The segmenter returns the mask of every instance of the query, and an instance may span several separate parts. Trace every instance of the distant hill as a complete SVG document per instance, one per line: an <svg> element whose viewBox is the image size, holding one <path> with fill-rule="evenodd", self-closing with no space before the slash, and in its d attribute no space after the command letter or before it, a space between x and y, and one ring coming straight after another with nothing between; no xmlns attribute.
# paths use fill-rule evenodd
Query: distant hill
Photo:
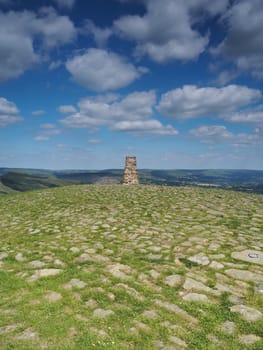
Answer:
<svg viewBox="0 0 263 350"><path fill-rule="evenodd" d="M79 182L73 181L66 181L59 179L55 177L41 175L37 175L19 172L10 172L5 173L1 177L1 184L0 191L2 187L4 193L8 193L11 191L17 191L22 192L32 190L48 188L53 187L58 187L75 184Z"/></svg>
<svg viewBox="0 0 263 350"><path fill-rule="evenodd" d="M217 170L212 169L192 170L187 169L169 170L139 169L138 171L140 184L170 186L187 186L209 188L219 188L235 190L254 193L259 193L263 194L263 171L259 170L225 170L221 169ZM70 170L56 171L41 169L18 169L0 168L0 195L14 191L26 191L51 187L57 187L75 184L119 184L122 182L123 170L119 169L97 170Z"/></svg>

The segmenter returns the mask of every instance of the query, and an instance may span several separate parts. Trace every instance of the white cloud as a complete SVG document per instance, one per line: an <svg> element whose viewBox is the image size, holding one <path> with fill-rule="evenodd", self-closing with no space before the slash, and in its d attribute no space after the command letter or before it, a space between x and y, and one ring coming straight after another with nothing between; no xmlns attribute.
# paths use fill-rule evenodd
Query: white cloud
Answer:
<svg viewBox="0 0 263 350"><path fill-rule="evenodd" d="M241 133L235 134L229 131L225 126L221 125L204 125L194 129L192 129L188 132L198 138L203 143L213 144L215 145L228 143L235 147L254 146L263 143L263 128L257 128L251 133Z"/></svg>
<svg viewBox="0 0 263 350"><path fill-rule="evenodd" d="M124 16L114 22L114 26L116 33L122 37L133 40L137 43L136 49L137 55L142 55L146 54L155 61L160 63L172 60L189 60L197 58L205 49L208 43L208 33L202 35L197 29L195 25L202 22L204 13L208 16L214 16L223 12L228 4L228 0L215 1L205 0L190 0L186 1L180 0L168 0L164 1L154 0L146 0L145 2L147 11L143 16L135 15Z"/></svg>
<svg viewBox="0 0 263 350"><path fill-rule="evenodd" d="M34 140L37 141L48 141L50 137L46 135L39 135L35 137Z"/></svg>
<svg viewBox="0 0 263 350"><path fill-rule="evenodd" d="M199 138L203 139L203 142L208 143L216 143L221 140L222 141L230 140L234 137L232 133L228 131L226 127L222 125L204 125L194 129L190 129L189 133Z"/></svg>
<svg viewBox="0 0 263 350"><path fill-rule="evenodd" d="M260 98L261 96L261 92L255 89L251 89L244 86L234 85L229 85L221 88L211 87L198 88L197 86L191 85L186 85L182 88L178 88L170 91L162 95L158 108L163 115L173 118L184 119L195 118L205 116L221 116L227 113L235 111L239 108L247 105Z"/></svg>
<svg viewBox="0 0 263 350"><path fill-rule="evenodd" d="M39 116L37 115L42 115L46 113L44 110L34 110L36 111L32 111L31 114L34 115Z"/></svg>
<svg viewBox="0 0 263 350"><path fill-rule="evenodd" d="M232 60L237 65L239 69L249 71L256 76L263 78L263 38L262 34L263 30L263 4L262 0L239 0L234 3L225 14L224 19L228 30L226 38L223 41L213 52L217 54L221 54L227 58Z"/></svg>
<svg viewBox="0 0 263 350"><path fill-rule="evenodd" d="M171 126L172 125L163 126L160 121L153 119L148 119L150 120L146 120L128 121L130 120L116 122L111 128L111 130L116 131L123 131L131 133L135 135L146 134L167 135L177 135L178 131Z"/></svg>
<svg viewBox="0 0 263 350"><path fill-rule="evenodd" d="M66 62L66 69L72 74L73 80L82 86L95 91L115 90L126 86L130 84L141 76L142 72L132 64L127 62L125 58L115 53L100 49L90 48L83 54L77 55Z"/></svg>
<svg viewBox="0 0 263 350"><path fill-rule="evenodd" d="M89 139L88 142L92 144L98 144L102 142L98 139Z"/></svg>
<svg viewBox="0 0 263 350"><path fill-rule="evenodd" d="M0 38L0 82L16 78L37 63L41 61L43 52L54 47L67 44L74 40L76 33L74 25L67 16L61 16L56 13L54 9L50 8L42 8L38 14L30 11L17 12L13 11L5 12L0 11L0 21L1 25ZM38 47L39 51L35 48Z"/></svg>
<svg viewBox="0 0 263 350"><path fill-rule="evenodd" d="M12 124L19 122L23 120L23 118L19 116L19 111L17 107L14 103L9 101L6 99L2 97L0 97L0 127L4 127L9 125Z"/></svg>
<svg viewBox="0 0 263 350"><path fill-rule="evenodd" d="M224 118L226 121L233 122L246 123L263 124L263 106L261 105L259 106L258 106L253 110L246 110L244 111L231 114L225 116Z"/></svg>
<svg viewBox="0 0 263 350"><path fill-rule="evenodd" d="M72 7L75 5L75 1L77 0L53 0L58 6L58 7L68 9L74 8Z"/></svg>
<svg viewBox="0 0 263 350"><path fill-rule="evenodd" d="M101 48L105 47L107 42L109 38L112 34L112 30L109 28L101 28L95 25L93 21L89 20L86 20L83 26L80 30L80 33L84 35L92 35L96 44L99 48Z"/></svg>
<svg viewBox="0 0 263 350"><path fill-rule="evenodd" d="M61 130L57 128L55 124L49 123L44 124L40 125L40 128L45 130L41 130L41 132L33 139L36 141L47 141L49 140L51 136L59 135L61 132Z"/></svg>
<svg viewBox="0 0 263 350"><path fill-rule="evenodd" d="M102 126L106 126L110 129L116 131L123 131L135 134L145 134L174 135L178 133L171 125L164 126L157 120L153 119L153 109L156 102L156 95L154 91L150 91L146 92L134 92L121 99L116 96L116 100L111 99L107 103L101 96L100 99L87 98L83 99L78 103L79 111L60 121L67 127L80 128L96 129Z"/></svg>
<svg viewBox="0 0 263 350"><path fill-rule="evenodd" d="M53 70L57 69L62 65L62 61L60 60L56 60L58 61L52 61L49 65L48 69L52 71Z"/></svg>
<svg viewBox="0 0 263 350"><path fill-rule="evenodd" d="M74 113L76 112L76 108L74 106L70 105L61 105L63 106L59 106L57 110L62 114L69 114Z"/></svg>

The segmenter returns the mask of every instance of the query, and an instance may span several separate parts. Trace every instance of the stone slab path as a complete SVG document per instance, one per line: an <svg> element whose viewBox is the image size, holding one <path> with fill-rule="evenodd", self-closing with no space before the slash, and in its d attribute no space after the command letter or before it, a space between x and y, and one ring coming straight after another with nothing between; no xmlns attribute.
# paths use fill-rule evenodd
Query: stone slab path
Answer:
<svg viewBox="0 0 263 350"><path fill-rule="evenodd" d="M262 337L263 319L263 196L220 190L149 186L91 186L76 186L9 195L0 198L0 349L41 349L60 350L105 349L109 350L136 349L263 349Z"/></svg>

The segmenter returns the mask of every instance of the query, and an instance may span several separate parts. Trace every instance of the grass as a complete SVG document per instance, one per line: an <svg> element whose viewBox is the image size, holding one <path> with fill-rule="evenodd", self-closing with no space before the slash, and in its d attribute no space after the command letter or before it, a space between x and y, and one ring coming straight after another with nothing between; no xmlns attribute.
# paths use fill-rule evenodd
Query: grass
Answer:
<svg viewBox="0 0 263 350"><path fill-rule="evenodd" d="M230 252L251 249L263 250L262 196L228 191L190 188L139 186L135 187L86 185L56 188L30 192L9 194L0 198L0 346L1 350L18 349L26 350L37 349L63 350L88 349L222 349L262 349L262 318L252 322L245 321L240 314L229 311L234 304L233 297L241 300L236 302L263 312L263 294L256 293L254 281L241 281L229 278L226 272L229 268L247 270L263 276L262 266L233 259ZM190 261L190 257L200 253L205 254L210 261L220 262L224 268L217 269ZM55 276L38 278L30 283L28 279L38 270L55 268L62 270ZM193 279L211 289L204 290L197 289L186 290L184 283L188 279ZM183 298L190 293L197 293L207 296L207 302L190 302ZM240 342L240 335L252 334L260 338L250 346ZM229 335L220 328L225 321L235 322L236 329ZM173 287L166 284L166 276L179 275L181 282ZM47 297L51 291L60 294L60 299L52 302ZM71 286L72 279L77 279L85 283L85 287ZM95 315L99 309L113 313L100 318ZM31 266L32 260L44 265L40 267ZM227 293L220 289L220 284L230 288ZM173 311L173 305L178 308L179 312ZM175 344L177 337L182 345ZM80 260L84 253L87 260ZM189 322L193 317L197 322Z"/></svg>

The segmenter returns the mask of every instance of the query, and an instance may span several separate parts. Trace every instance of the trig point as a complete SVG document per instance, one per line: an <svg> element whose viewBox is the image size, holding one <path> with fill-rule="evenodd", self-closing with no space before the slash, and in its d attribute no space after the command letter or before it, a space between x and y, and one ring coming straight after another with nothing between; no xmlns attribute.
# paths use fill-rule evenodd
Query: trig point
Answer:
<svg viewBox="0 0 263 350"><path fill-rule="evenodd" d="M134 156L126 156L125 167L123 177L123 184L126 185L137 185L139 184L137 172L136 157Z"/></svg>

